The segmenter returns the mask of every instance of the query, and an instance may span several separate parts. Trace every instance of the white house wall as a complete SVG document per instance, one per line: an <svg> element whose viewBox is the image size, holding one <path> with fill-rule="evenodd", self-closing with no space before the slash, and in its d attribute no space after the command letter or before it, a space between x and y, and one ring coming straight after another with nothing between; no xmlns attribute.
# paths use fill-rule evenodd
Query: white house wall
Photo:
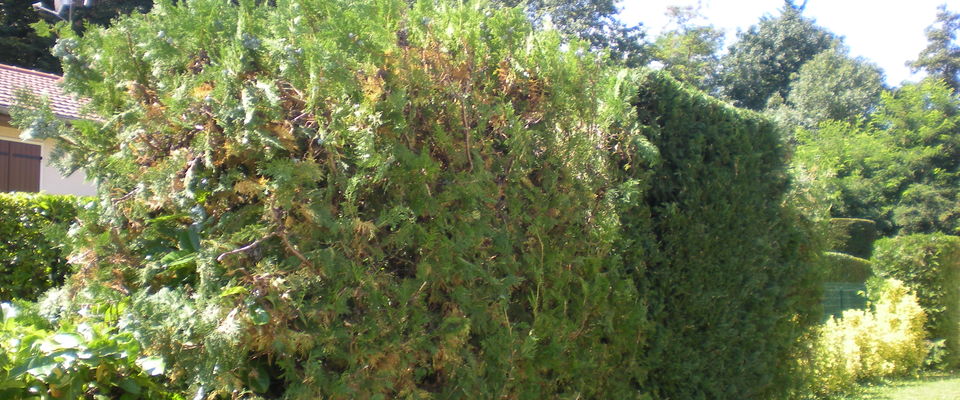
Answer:
<svg viewBox="0 0 960 400"><path fill-rule="evenodd" d="M37 141L25 141L19 138L19 131L14 128L0 124L0 140L6 140L25 143L37 144L41 145L41 152L43 159L41 164L40 179L40 191L52 194L68 194L88 196L96 193L93 183L86 181L83 172L79 171L68 177L64 177L57 168L49 165L51 151L53 146L53 142L47 141L42 143Z"/></svg>

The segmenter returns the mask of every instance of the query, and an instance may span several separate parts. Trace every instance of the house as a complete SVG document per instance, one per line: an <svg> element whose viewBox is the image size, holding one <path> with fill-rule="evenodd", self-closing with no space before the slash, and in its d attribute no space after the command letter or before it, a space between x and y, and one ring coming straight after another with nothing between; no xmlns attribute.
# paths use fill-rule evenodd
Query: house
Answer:
<svg viewBox="0 0 960 400"><path fill-rule="evenodd" d="M49 156L53 146L52 141L21 140L19 130L11 125L9 109L15 103L16 93L22 89L27 90L38 96L48 98L53 114L67 121L81 118L81 108L85 102L64 93L58 84L62 77L56 75L0 64L0 192L20 191L29 192L37 192L41 191L52 194L95 195L95 185L87 181L82 171L66 177L49 164Z"/></svg>

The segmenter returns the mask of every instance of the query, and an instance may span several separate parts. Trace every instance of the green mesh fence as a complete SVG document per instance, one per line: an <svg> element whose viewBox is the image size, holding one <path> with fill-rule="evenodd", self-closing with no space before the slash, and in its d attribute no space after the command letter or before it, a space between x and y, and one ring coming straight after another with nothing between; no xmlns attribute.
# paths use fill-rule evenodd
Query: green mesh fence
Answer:
<svg viewBox="0 0 960 400"><path fill-rule="evenodd" d="M864 283L834 282L827 282L824 287L824 301L823 305L824 311L824 320L828 320L830 316L841 317L844 310L853 309L863 309L867 308L866 287Z"/></svg>

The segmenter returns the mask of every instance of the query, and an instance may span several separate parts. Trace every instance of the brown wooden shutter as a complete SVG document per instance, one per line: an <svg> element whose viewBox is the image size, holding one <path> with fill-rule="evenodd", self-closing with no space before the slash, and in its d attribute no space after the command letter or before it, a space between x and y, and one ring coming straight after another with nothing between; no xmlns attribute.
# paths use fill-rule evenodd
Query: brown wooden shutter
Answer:
<svg viewBox="0 0 960 400"><path fill-rule="evenodd" d="M0 191L12 191L39 192L41 161L41 146L37 145L16 142L0 141Z"/></svg>
<svg viewBox="0 0 960 400"><path fill-rule="evenodd" d="M9 180L10 148L9 143L11 142L0 140L0 192L6 192L10 191L9 184Z"/></svg>

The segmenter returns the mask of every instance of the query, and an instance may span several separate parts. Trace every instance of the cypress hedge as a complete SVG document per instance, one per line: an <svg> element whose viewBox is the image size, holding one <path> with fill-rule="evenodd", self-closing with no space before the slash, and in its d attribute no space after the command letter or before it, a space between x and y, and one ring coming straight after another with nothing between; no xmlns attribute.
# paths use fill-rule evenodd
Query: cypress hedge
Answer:
<svg viewBox="0 0 960 400"><path fill-rule="evenodd" d="M46 290L62 282L69 269L65 259L66 253L61 246L67 230L77 214L77 198L69 195L57 195L18 193L0 193L0 265L0 301L9 301L14 299L33 300Z"/></svg>
<svg viewBox="0 0 960 400"><path fill-rule="evenodd" d="M274 398L787 398L800 334L817 319L818 287L810 259L818 251L801 218L782 202L788 186L782 147L770 122L685 88L661 73L613 69L584 43L533 30L522 10L390 0L360 0L347 7L334 0L280 0L268 6L249 1L196 0L188 2L159 1L149 14L120 18L110 29L91 28L81 39L64 29L58 46L69 91L92 98L91 108L115 118L60 126L42 109L20 110L18 119L33 135L59 140L65 168L84 167L102 183L97 216L86 220L73 239L82 243L82 266L59 296L48 299L63 319L92 303L125 303L117 328L135 335L147 353L166 359L165 386L189 396L228 397L238 393Z"/></svg>
<svg viewBox="0 0 960 400"><path fill-rule="evenodd" d="M928 316L926 328L931 339L944 339L948 353L946 361L949 366L960 366L960 237L939 233L931 234L915 234L877 240L872 263L875 272L879 277L899 279L916 292L920 304Z"/></svg>
<svg viewBox="0 0 960 400"><path fill-rule="evenodd" d="M654 329L650 342L651 378L661 399L748 399L781 397L798 383L791 372L802 330L817 322L822 278L812 267L819 244L808 234L810 226L783 204L789 181L784 169L784 148L774 124L757 114L736 108L679 84L662 73L647 74L640 84L637 108L643 132L659 150L662 162L653 171L652 184L644 199L652 217L652 230L658 247L650 253L641 283Z"/></svg>

